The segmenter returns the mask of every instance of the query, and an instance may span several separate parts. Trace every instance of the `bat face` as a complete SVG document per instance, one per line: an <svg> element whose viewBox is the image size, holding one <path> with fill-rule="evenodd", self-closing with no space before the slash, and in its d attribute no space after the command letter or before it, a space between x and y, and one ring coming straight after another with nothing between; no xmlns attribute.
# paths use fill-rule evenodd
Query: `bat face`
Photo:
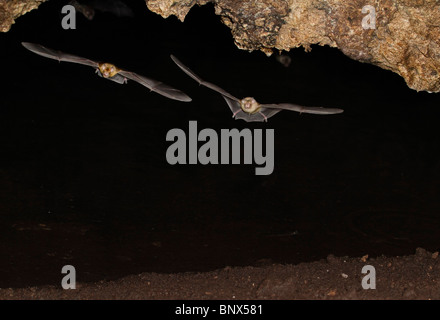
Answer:
<svg viewBox="0 0 440 320"><path fill-rule="evenodd" d="M234 116L231 116L237 120L241 119L247 122L267 122L267 119L271 117L277 113L281 111L281 109L275 109L265 108L264 105L259 104L255 99L250 97L239 100L233 100L226 96L223 96ZM254 111L250 112L249 110L250 109ZM248 109L245 109L246 105Z"/></svg>
<svg viewBox="0 0 440 320"><path fill-rule="evenodd" d="M121 71L122 70L118 68L112 64L108 63L98 63L98 66L99 70L104 78L111 78L113 77Z"/></svg>
<svg viewBox="0 0 440 320"><path fill-rule="evenodd" d="M247 97L240 100L240 106L243 111L247 113L252 114L259 112L261 108L260 104L253 98L251 97Z"/></svg>

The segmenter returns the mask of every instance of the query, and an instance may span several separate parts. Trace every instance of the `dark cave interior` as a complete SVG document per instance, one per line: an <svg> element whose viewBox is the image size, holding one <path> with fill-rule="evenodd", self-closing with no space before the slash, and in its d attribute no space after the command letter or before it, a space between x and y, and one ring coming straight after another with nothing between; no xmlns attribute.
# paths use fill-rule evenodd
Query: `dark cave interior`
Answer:
<svg viewBox="0 0 440 320"><path fill-rule="evenodd" d="M395 73L349 59L336 49L314 45L309 53L300 48L290 50L291 64L288 68L261 52L245 52L235 47L230 30L222 24L212 5L193 8L183 23L172 17L165 19L147 10L144 1L126 2L133 9L134 17L120 17L99 11L91 22L78 14L75 31L61 28L63 1L50 1L18 19L9 32L0 35L2 69L4 73L0 114L0 254L0 288L60 283L62 265L75 265L79 281L108 280L142 272L161 272L207 271L227 266L259 265L272 262L293 264L318 260L332 254L339 256L371 256L412 254L417 246L436 251L440 240L440 134L438 127L440 95L413 91ZM171 165L166 162L167 132L175 127L188 131L189 121L197 121L198 129L274 129L275 166L272 174L260 177L254 174L254 165ZM202 77L241 97L252 95L262 102L291 102L300 104L343 108L344 114L321 116L282 111L265 123L249 123L234 119L221 96L189 79L170 59L170 54L176 55ZM45 59L21 47L22 41L39 43L48 47L89 58L106 61L175 86L193 98L191 104L169 100L131 81L124 86L97 77L91 67Z"/></svg>

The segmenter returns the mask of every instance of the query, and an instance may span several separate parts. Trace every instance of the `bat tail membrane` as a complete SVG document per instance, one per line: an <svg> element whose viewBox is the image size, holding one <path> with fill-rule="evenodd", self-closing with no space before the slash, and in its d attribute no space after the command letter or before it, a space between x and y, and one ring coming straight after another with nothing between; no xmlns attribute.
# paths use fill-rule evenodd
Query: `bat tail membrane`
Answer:
<svg viewBox="0 0 440 320"><path fill-rule="evenodd" d="M114 75L116 76L110 77L105 78L106 79L113 81L120 84L125 84L127 81L127 79L121 75L119 74ZM104 78L101 71L98 69L96 69L96 73L101 77Z"/></svg>
<svg viewBox="0 0 440 320"><path fill-rule="evenodd" d="M236 120L241 119L247 122L267 122L268 117L267 117L265 113L261 112L256 112L258 113L251 114L241 111L242 112L238 112L235 117ZM276 110L277 112L280 110Z"/></svg>
<svg viewBox="0 0 440 320"><path fill-rule="evenodd" d="M241 119L247 122L263 122L267 120L260 114L259 113L253 114L252 115L244 112L239 112L234 118L237 120Z"/></svg>
<svg viewBox="0 0 440 320"><path fill-rule="evenodd" d="M260 108L262 109L258 112L251 114L244 112L240 112L236 115L235 119L242 119L246 121L247 122L267 122L269 118L273 116L279 112L283 110L279 109L272 109Z"/></svg>
<svg viewBox="0 0 440 320"><path fill-rule="evenodd" d="M281 109L274 109L266 108L262 107L260 111L260 113L264 114L264 115L266 118L266 120L273 116L279 112L283 110Z"/></svg>

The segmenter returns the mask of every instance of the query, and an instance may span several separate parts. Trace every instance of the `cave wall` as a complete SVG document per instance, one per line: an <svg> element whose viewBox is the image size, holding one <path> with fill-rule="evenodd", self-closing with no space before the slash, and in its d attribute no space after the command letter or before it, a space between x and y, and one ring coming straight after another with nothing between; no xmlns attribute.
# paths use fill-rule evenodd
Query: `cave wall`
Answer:
<svg viewBox="0 0 440 320"><path fill-rule="evenodd" d="M274 49L285 50L302 46L307 50L311 50L311 44L326 45L337 48L352 59L373 64L396 73L403 77L410 88L420 91L440 92L440 1L432 0L271 0L213 0L217 15L221 16L223 23L230 27L236 44L240 48L246 50L260 50L270 55ZM208 0L145 0L149 9L165 17L175 14L182 22L192 5L204 5ZM375 16L375 25L373 29L370 18L373 12ZM367 6L372 6L375 11L369 10Z"/></svg>
<svg viewBox="0 0 440 320"><path fill-rule="evenodd" d="M38 8L39 5L48 0L0 0L0 32L8 32L14 23L17 18L34 9Z"/></svg>

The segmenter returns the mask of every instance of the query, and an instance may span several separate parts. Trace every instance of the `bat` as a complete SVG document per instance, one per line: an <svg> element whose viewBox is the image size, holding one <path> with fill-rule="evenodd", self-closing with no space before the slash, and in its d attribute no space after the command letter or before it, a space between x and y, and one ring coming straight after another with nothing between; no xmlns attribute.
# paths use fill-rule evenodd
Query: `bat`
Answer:
<svg viewBox="0 0 440 320"><path fill-rule="evenodd" d="M93 7L89 5L80 3L78 1L74 0L73 0L68 3L68 4L73 6L77 12L79 12L83 14L83 16L89 20L93 20L93 19L95 15L95 11Z"/></svg>
<svg viewBox="0 0 440 320"><path fill-rule="evenodd" d="M312 107L307 107L289 103L271 104L260 104L252 97L248 97L241 99L235 97L216 85L209 82L205 81L198 76L178 59L175 56L171 55L171 59L175 62L180 69L196 81L201 85L211 89L221 94L226 101L233 114L233 118L238 119L242 119L248 122L266 122L271 117L283 110L295 111L301 113L319 114L320 115L335 114L342 113L343 109L334 108Z"/></svg>
<svg viewBox="0 0 440 320"><path fill-rule="evenodd" d="M70 62L90 66L95 68L95 72L100 76L118 83L123 84L127 83L128 79L135 81L153 91L168 98L180 101L187 102L191 101L191 98L179 90L165 84L159 81L148 78L133 72L121 69L110 63L106 63L98 62L81 57L45 47L41 45L27 42L22 42L22 45L27 49L35 53L44 57L56 60Z"/></svg>
<svg viewBox="0 0 440 320"><path fill-rule="evenodd" d="M134 13L132 9L126 4L122 1L118 0L91 0L93 1L89 1L90 5L96 10L103 12L110 13L117 16L118 17L133 17Z"/></svg>
<svg viewBox="0 0 440 320"><path fill-rule="evenodd" d="M83 14L85 18L92 21L95 15L95 11L99 11L109 13L117 16L118 17L133 17L134 15L133 11L124 2L117 0L93 0L86 3L79 2L76 0L72 0L67 4L74 6L77 11Z"/></svg>
<svg viewBox="0 0 440 320"><path fill-rule="evenodd" d="M290 65L292 61L291 57L289 55L280 53L281 54L276 55L275 58L277 61L285 67L288 68Z"/></svg>

